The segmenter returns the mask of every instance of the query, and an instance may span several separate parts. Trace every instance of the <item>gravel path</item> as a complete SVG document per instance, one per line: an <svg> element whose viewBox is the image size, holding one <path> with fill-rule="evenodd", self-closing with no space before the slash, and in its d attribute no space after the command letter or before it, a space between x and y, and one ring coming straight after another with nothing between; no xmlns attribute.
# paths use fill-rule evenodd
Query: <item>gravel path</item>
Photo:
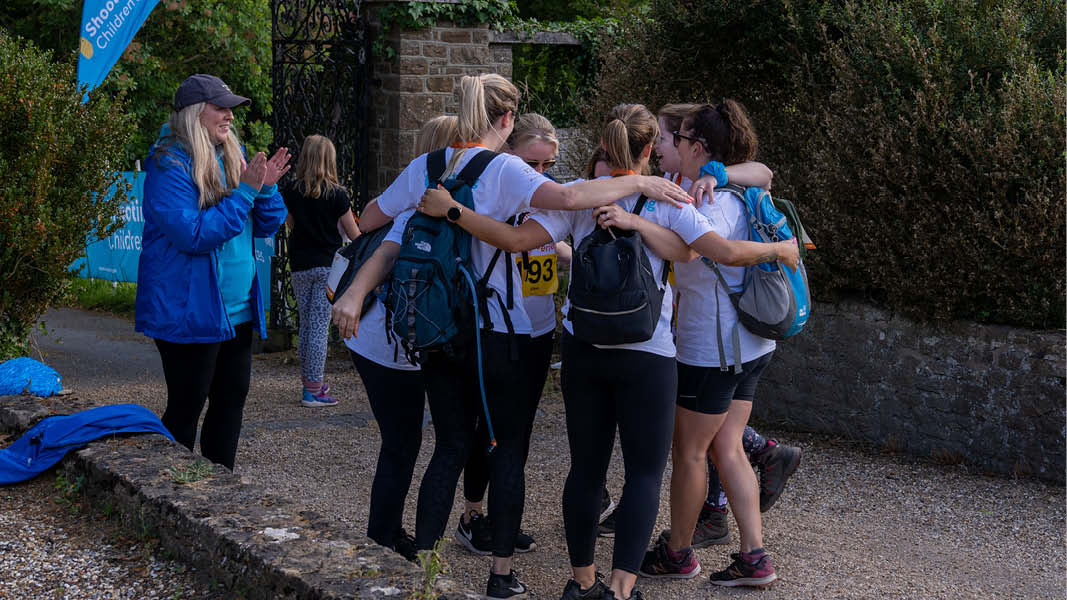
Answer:
<svg viewBox="0 0 1067 600"><path fill-rule="evenodd" d="M762 432L804 449L804 462L776 507L765 515L765 545L772 554L781 579L759 598L1063 598L1065 594L1065 489L1035 481L982 476L959 466L943 466L873 451L863 445L822 436L766 431ZM327 379L343 403L335 408L309 409L299 407L299 369L294 352L256 356L236 470L362 531L365 527L370 484L379 440L359 378L339 347L327 364ZM51 334L37 340L45 361L64 375L64 385L82 398L100 403L139 402L162 414L166 391L155 346L134 331L128 320L63 309L45 315ZM527 475L527 505L523 528L537 539L539 550L517 558L516 567L536 598L557 598L569 574L559 501L569 462L561 400L553 379L537 420ZM672 599L748 596L753 591L713 588L703 576L688 582L638 582L647 598ZM452 577L472 590L483 590L489 562L449 543L443 555ZM405 519L411 531L418 478L432 452L433 428L427 428ZM731 546L697 551L706 572L725 566ZM669 466L664 481L658 527L667 527ZM623 481L618 459L609 474L608 488L617 496ZM605 571L610 563L611 541L599 542L597 564ZM452 529L462 507L460 496L454 508Z"/></svg>
<svg viewBox="0 0 1067 600"><path fill-rule="evenodd" d="M31 481L8 487L0 487L0 598L72 600L85 599L166 599L170 600L215 598L208 583L201 581L182 563L162 558L156 550L156 541L150 537L140 538L102 517L68 503L57 503L56 472L51 470Z"/></svg>

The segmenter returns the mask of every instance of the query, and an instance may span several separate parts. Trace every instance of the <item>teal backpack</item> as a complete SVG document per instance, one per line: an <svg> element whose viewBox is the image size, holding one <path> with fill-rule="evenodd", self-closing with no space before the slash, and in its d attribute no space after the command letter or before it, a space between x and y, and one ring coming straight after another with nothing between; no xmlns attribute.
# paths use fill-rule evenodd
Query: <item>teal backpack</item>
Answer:
<svg viewBox="0 0 1067 600"><path fill-rule="evenodd" d="M386 294L387 328L399 341L413 365L418 363L423 352L440 350L455 355L463 355L473 345L477 353L479 381L491 442L490 450L496 445L485 397L481 355L480 318L484 316L486 281L493 267L476 284L471 257L472 238L469 233L445 219L416 212L411 216L402 235L401 248L394 265ZM427 154L427 188L434 187L439 183L450 192L453 198L468 210L474 210L472 190L487 166L499 154L486 150L479 151L458 174L453 173L440 181L445 172L445 148Z"/></svg>

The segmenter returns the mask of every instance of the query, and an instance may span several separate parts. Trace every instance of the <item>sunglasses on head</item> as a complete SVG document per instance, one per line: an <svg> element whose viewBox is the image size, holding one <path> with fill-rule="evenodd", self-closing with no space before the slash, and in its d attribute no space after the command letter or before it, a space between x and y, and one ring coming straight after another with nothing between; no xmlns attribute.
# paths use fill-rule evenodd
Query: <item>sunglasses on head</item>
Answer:
<svg viewBox="0 0 1067 600"><path fill-rule="evenodd" d="M540 161L534 160L525 160L524 162L532 168L537 169L540 165L545 171L551 168L557 163L556 159L551 159L549 160L544 160Z"/></svg>
<svg viewBox="0 0 1067 600"><path fill-rule="evenodd" d="M679 145L681 139L685 139L693 143L699 143L706 148L706 142L702 138L690 136L683 134L678 130L671 131L673 138L673 144L676 149Z"/></svg>

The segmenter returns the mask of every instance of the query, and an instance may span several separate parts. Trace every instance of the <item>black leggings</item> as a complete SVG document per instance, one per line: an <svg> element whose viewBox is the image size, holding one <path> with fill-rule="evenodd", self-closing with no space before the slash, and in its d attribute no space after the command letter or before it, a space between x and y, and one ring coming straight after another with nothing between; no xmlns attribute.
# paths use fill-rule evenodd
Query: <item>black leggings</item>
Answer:
<svg viewBox="0 0 1067 600"><path fill-rule="evenodd" d="M485 452L487 448L474 443L477 422L483 410L479 388L476 357L472 343L468 355L462 358L451 357L440 351L427 353L422 370L436 438L435 449L420 486L416 523L416 546L419 550L431 548L443 536L454 502L458 478L472 451ZM524 506L524 439L529 426L529 394L515 392L528 390L524 363L530 357L530 339L528 335L512 335L483 331L483 364L486 396L498 445L488 458L490 489L488 501L488 515L492 524L493 556L509 558L513 553Z"/></svg>
<svg viewBox="0 0 1067 600"><path fill-rule="evenodd" d="M529 453L529 446L536 413L547 377L552 355L554 332L550 332L532 339L530 358L525 364L528 378L530 396L528 421L528 425L523 443L523 461L524 467ZM467 501L474 503L480 502L483 498L489 482L488 457L484 452L472 452L464 468L464 495ZM476 429L475 448L489 444L488 430L484 418L480 418Z"/></svg>
<svg viewBox="0 0 1067 600"><path fill-rule="evenodd" d="M617 512L612 568L637 574L648 545L658 512L662 476L671 447L674 420L677 378L675 359L640 351L596 348L565 333L561 342L562 364L561 379L572 464L563 493L564 524L572 568L593 565L598 522L606 474L612 454L617 423L625 470L625 481Z"/></svg>
<svg viewBox="0 0 1067 600"><path fill-rule="evenodd" d="M177 441L191 450L194 446L199 418L206 400L208 405L200 437L201 454L207 459L233 469L242 422L243 409L249 389L251 368L252 324L248 322L235 326L235 337L223 342L186 344L155 340L161 359L168 391L167 406L161 420Z"/></svg>
<svg viewBox="0 0 1067 600"><path fill-rule="evenodd" d="M392 548L401 529L403 513L422 439L422 426L424 402L423 375L418 371L399 370L383 366L367 359L350 350L350 356L361 378L380 432L381 442L371 493L367 531L367 537L384 546Z"/></svg>

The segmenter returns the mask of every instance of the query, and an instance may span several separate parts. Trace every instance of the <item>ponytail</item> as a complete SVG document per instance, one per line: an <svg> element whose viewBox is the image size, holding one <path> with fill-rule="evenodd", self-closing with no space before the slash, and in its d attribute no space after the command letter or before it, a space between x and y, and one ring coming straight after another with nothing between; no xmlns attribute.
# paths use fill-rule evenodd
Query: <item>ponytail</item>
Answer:
<svg viewBox="0 0 1067 600"><path fill-rule="evenodd" d="M494 73L488 73L476 76L463 76L460 81L457 132L460 141L468 142L480 139L489 131L495 121L508 112L517 112L520 95L518 89L504 77Z"/></svg>
<svg viewBox="0 0 1067 600"><path fill-rule="evenodd" d="M700 106L685 119L682 128L693 131L694 136L703 140L710 159L729 165L754 160L758 150L758 140L755 129L743 106L734 100L728 99L716 106L708 104Z"/></svg>
<svg viewBox="0 0 1067 600"><path fill-rule="evenodd" d="M632 170L635 162L629 147L629 137L626 125L622 120L615 118L608 122L604 130L602 138L608 161L614 168L624 170Z"/></svg>
<svg viewBox="0 0 1067 600"><path fill-rule="evenodd" d="M607 160L612 167L623 170L632 171L639 162L639 158L644 149L659 136L659 127L656 119L644 105L636 104L622 104L615 107L610 111L607 122L601 136L602 145L606 153Z"/></svg>

